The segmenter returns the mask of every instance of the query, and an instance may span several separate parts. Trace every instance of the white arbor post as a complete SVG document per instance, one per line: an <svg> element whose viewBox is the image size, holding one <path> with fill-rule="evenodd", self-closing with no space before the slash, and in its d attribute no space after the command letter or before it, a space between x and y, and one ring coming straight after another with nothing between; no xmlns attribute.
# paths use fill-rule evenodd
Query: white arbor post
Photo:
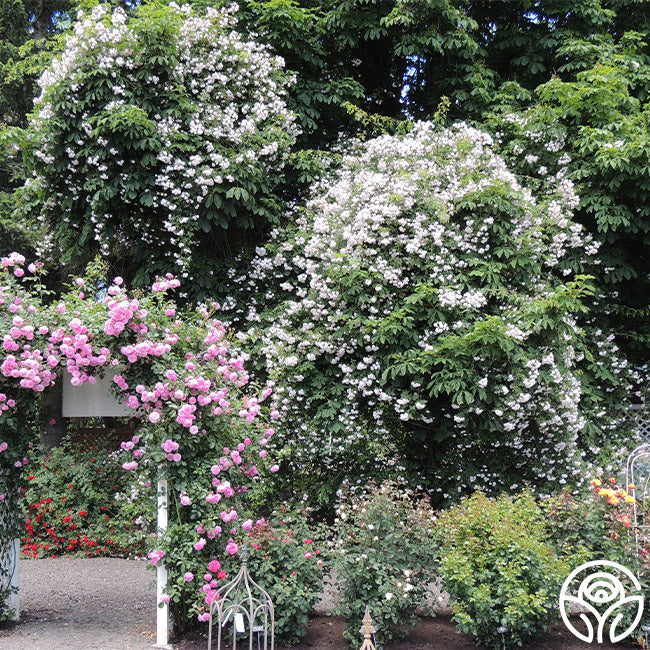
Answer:
<svg viewBox="0 0 650 650"><path fill-rule="evenodd" d="M9 469L1 469L0 474L0 492L3 496L0 502L0 591L5 592L4 603L5 608L12 612L11 619L18 621L20 614L20 605L18 589L19 585L20 553L20 535L25 523L20 506L20 497L18 487L18 477ZM6 590L10 590L7 595Z"/></svg>
<svg viewBox="0 0 650 650"><path fill-rule="evenodd" d="M10 543L9 558L9 587L13 590L8 599L8 608L14 612L11 620L19 621L20 612L19 576L20 564L20 538L16 538Z"/></svg>
<svg viewBox="0 0 650 650"><path fill-rule="evenodd" d="M168 642L169 636L169 609L168 604L162 602L162 595L164 594L167 584L167 570L162 560L158 565L157 570L157 590L156 643L154 647L163 648L169 648ZM168 488L166 479L159 478L157 486L157 531L158 535L162 534L167 530L168 524Z"/></svg>

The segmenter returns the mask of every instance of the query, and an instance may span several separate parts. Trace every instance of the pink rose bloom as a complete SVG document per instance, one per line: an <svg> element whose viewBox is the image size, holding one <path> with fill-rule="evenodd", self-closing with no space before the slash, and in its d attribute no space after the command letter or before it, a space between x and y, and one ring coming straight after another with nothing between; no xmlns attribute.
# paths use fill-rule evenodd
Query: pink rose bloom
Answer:
<svg viewBox="0 0 650 650"><path fill-rule="evenodd" d="M198 620L201 622L206 622L210 620L210 614L206 612L205 612L198 615Z"/></svg>
<svg viewBox="0 0 650 650"><path fill-rule="evenodd" d="M178 443L177 443L170 439L169 439L165 441L165 442L161 444L161 448L167 453L169 454L176 451L179 447Z"/></svg>
<svg viewBox="0 0 650 650"><path fill-rule="evenodd" d="M210 590L207 594L205 598L205 601L207 605L212 605L219 597L218 592L215 590Z"/></svg>
<svg viewBox="0 0 650 650"><path fill-rule="evenodd" d="M251 518L242 523L242 529L247 531L252 529L253 525Z"/></svg>
<svg viewBox="0 0 650 650"><path fill-rule="evenodd" d="M194 577L194 574L190 572L186 572L184 575L184 580L187 582L193 581Z"/></svg>
<svg viewBox="0 0 650 650"><path fill-rule="evenodd" d="M270 471L274 473L279 471L279 465L275 464L270 468Z"/></svg>
<svg viewBox="0 0 650 650"><path fill-rule="evenodd" d="M214 573L218 572L221 568L221 565L219 561L215 559L211 561L208 565L208 569L209 571Z"/></svg>
<svg viewBox="0 0 650 650"><path fill-rule="evenodd" d="M227 552L232 555L234 555L238 552L239 548L237 544L232 540L230 540L226 547L226 552Z"/></svg>
<svg viewBox="0 0 650 650"><path fill-rule="evenodd" d="M170 601L170 596L167 594L162 594L160 598L160 601L163 603L169 603Z"/></svg>
<svg viewBox="0 0 650 650"><path fill-rule="evenodd" d="M206 544L206 542L205 538L201 538L198 542L193 545L195 550L198 551L202 550Z"/></svg>
<svg viewBox="0 0 650 650"><path fill-rule="evenodd" d="M158 562L163 558L165 554L164 551L162 551L154 550L148 554L148 558L154 566L158 567Z"/></svg>
<svg viewBox="0 0 650 650"><path fill-rule="evenodd" d="M183 506L187 506L191 504L191 500L189 496L184 494L183 493L180 497L180 501Z"/></svg>

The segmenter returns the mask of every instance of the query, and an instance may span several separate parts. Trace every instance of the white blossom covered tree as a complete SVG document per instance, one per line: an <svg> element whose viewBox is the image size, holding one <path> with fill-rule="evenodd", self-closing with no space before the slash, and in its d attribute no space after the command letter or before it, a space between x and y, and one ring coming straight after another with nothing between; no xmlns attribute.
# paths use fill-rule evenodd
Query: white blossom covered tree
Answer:
<svg viewBox="0 0 650 650"><path fill-rule="evenodd" d="M589 462L596 462L629 433L621 407L629 382L628 370L611 341L588 327L583 302L594 299L587 274L598 247L571 217L578 199L563 170L552 176L534 196L497 155L489 135L463 124L444 131L422 122L407 137L385 136L369 141L345 157L338 173L315 187L310 202L297 213L294 227L275 231L270 245L259 249L248 276L233 278L246 294L257 295L257 308L240 311L246 338L255 338L266 355L266 369L283 386L275 394L286 425L283 439L295 476L324 482L365 466L374 474L387 462L413 469L443 495L450 496L480 486L490 490L521 488L526 482L546 486L573 483Z"/></svg>
<svg viewBox="0 0 650 650"><path fill-rule="evenodd" d="M266 46L251 41L235 31L234 6L224 9L209 9L197 16L188 5L172 5L141 5L130 18L119 7L110 14L105 5L97 5L89 16L81 14L61 56L53 61L40 80L41 93L24 137L23 152L31 173L21 197L23 213L29 217L36 215L44 227L43 251L78 266L98 253L119 264L118 270L144 284L160 269L170 269L185 277L195 275L194 295L205 295L216 280L211 276L211 261L230 254L237 241L235 233L267 224L277 217L279 200L275 193L285 154L297 134L294 118L285 105L285 88L290 80L283 70L283 59L272 55Z"/></svg>

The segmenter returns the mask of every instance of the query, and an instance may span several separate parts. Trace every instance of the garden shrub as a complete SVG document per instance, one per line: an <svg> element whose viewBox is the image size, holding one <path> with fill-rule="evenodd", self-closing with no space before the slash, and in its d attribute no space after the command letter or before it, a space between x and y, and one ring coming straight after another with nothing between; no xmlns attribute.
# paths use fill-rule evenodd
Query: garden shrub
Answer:
<svg viewBox="0 0 650 650"><path fill-rule="evenodd" d="M439 568L445 590L449 593L458 631L471 634L477 642L498 650L505 641L507 647L518 646L533 640L552 622L559 618L558 602L560 586L573 567L570 562L559 557L547 539L546 521L532 494L528 491L512 497L504 495L491 499L479 491L441 514L436 524L436 538L441 547ZM503 637L496 630L500 627L508 628Z"/></svg>
<svg viewBox="0 0 650 650"><path fill-rule="evenodd" d="M532 190L507 167L488 135L463 123L443 130L430 123L417 123L408 135L379 137L360 144L344 156L339 170L314 185L311 199L291 216L293 224L273 232L269 244L258 251L245 276L232 272L232 283L243 302L228 301L229 317L239 320L240 338L256 345L263 368L279 384L274 399L286 425L274 441L281 447L298 488L326 499L343 475L373 476L394 461L436 493L437 500L448 502L479 487L495 494L533 484L550 493L559 485L580 482L586 463L598 463L604 446L620 450L621 440L628 442L629 419L619 405L627 399L631 372L606 334L590 326L581 315L593 289L583 273L589 270L598 247L572 216L579 199L561 168Z"/></svg>
<svg viewBox="0 0 650 650"><path fill-rule="evenodd" d="M378 630L377 641L380 645L405 634L408 626L418 622L417 608L431 612L425 598L428 584L433 580L436 551L432 538L434 517L427 498L420 498L412 491L397 483L387 481L378 486L368 485L361 489L348 485L342 490L336 511L337 517L335 527L336 540L333 561L341 581L341 602L337 612L346 617L345 638L354 643L359 639L359 629L367 604Z"/></svg>
<svg viewBox="0 0 650 650"><path fill-rule="evenodd" d="M146 555L146 536L153 532L152 515L155 509L154 490L151 485L139 487L147 492L148 498L135 500L131 497L133 476L124 471L122 464L125 460L123 452L98 446L86 449L66 441L62 446L50 449L35 449L31 455L31 474L27 475L28 486L23 499L26 522L25 535L22 539L22 554L32 557L71 555L124 557ZM135 501L139 507L132 507Z"/></svg>
<svg viewBox="0 0 650 650"><path fill-rule="evenodd" d="M636 553L631 529L634 517L633 510L635 499L624 488L617 486L616 478L603 481L596 479L591 481L590 489L572 493L568 491L564 491L550 498L542 500L540 504L545 512L548 524L549 540L554 543L559 552L566 552L572 549L577 553L581 548L592 559L603 559L615 561L624 565L637 564Z"/></svg>
<svg viewBox="0 0 650 650"><path fill-rule="evenodd" d="M323 530L309 525L304 514L284 506L267 520L259 520L242 540L248 551L247 565L254 580L267 591L275 607L275 641L285 645L295 645L306 632L309 619L322 592L323 576L327 554L324 550ZM222 563L222 569L226 570L229 578L234 578L241 564L241 558L227 555Z"/></svg>

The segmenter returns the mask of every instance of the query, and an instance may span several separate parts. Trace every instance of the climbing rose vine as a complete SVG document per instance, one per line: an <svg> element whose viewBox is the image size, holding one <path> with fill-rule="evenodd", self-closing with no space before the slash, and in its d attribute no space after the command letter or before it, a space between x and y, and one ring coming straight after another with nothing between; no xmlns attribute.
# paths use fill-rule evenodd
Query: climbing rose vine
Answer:
<svg viewBox="0 0 650 650"><path fill-rule="evenodd" d="M311 200L294 215L295 226L274 231L269 245L259 249L247 275L231 278L246 302L238 311L236 300L228 303L240 324L242 340L255 341L266 360L263 370L281 385L274 398L286 424L281 440L294 471L329 499L321 484L334 477L365 469L372 475L391 464L413 469L445 498L480 487L490 490L519 489L526 481L552 488L579 478L584 463L598 461L603 447L615 448L629 431L623 410L631 375L610 339L593 328L582 314L593 290L584 274L596 263L597 246L571 216L578 200L564 169L549 177L535 196L507 167L488 135L464 124L439 131L430 123L419 123L407 136L383 136L360 145L345 157L338 173L314 186Z"/></svg>
<svg viewBox="0 0 650 650"><path fill-rule="evenodd" d="M110 14L107 5L96 5L89 15L81 13L60 57L54 60L40 80L41 92L23 142L24 158L31 172L21 199L28 219L37 214L44 227L44 250L58 256L60 250L71 264L90 259L97 253L119 260L126 254L141 286L161 267L187 278L193 264L197 269L194 287L183 287L196 293L211 282L208 266L224 243L225 229L249 229L277 218L275 189L286 152L297 134L294 118L285 105L285 88L290 81L281 58L272 55L267 47L246 39L236 31L235 6L196 14L190 6L142 5L129 18L119 6Z"/></svg>
<svg viewBox="0 0 650 650"><path fill-rule="evenodd" d="M279 413L265 404L272 392L272 385L252 386L241 355L232 351L224 325L215 316L216 304L181 313L168 295L181 284L172 274L157 279L150 292L129 293L120 277L107 285L99 280L100 269L91 269L87 278L76 278L60 298L49 297L40 283L41 269L14 252L0 261L0 323L3 335L0 374L0 478L19 486L30 439L24 416L32 412L38 395L52 386L58 378L76 385L95 382L98 375L109 373L117 398L129 407L142 424L130 441L122 443L123 469L134 473L134 483L155 485L158 478L168 479L170 524L167 534L151 539L150 559L154 565L162 560L170 571L169 589L163 599L170 599L175 619L180 626L185 617L199 615L205 606L205 594L183 575L208 573L208 565L226 553L237 553L239 539L249 531L252 514L246 500L250 488L264 473L278 471L266 447L276 431L270 423ZM10 494L0 493L0 508L16 509L17 487ZM219 579L218 571L208 585L213 592Z"/></svg>

